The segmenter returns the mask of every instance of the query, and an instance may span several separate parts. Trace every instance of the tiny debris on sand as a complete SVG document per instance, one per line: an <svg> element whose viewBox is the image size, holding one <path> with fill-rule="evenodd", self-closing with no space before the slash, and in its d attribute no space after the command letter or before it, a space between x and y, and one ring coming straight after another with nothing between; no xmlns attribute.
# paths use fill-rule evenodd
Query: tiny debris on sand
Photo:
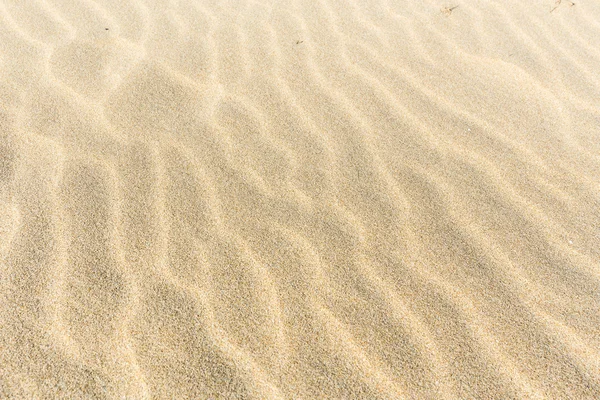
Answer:
<svg viewBox="0 0 600 400"><path fill-rule="evenodd" d="M458 5L454 5L456 6L449 7L445 7L441 9L441 12L447 16L449 16L451 15L453 10L459 7Z"/></svg>
<svg viewBox="0 0 600 400"><path fill-rule="evenodd" d="M550 10L550 13L554 12L562 3L562 0L556 0L555 3L554 7ZM571 7L575 5L575 3L571 1L566 1L567 5L568 3L569 7Z"/></svg>

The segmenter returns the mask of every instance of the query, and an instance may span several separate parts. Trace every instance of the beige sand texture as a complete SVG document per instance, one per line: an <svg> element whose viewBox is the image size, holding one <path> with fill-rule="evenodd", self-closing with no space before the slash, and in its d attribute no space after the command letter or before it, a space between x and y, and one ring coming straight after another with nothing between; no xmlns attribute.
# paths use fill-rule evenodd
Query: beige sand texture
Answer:
<svg viewBox="0 0 600 400"><path fill-rule="evenodd" d="M429 0L0 0L0 399L600 399L600 1Z"/></svg>

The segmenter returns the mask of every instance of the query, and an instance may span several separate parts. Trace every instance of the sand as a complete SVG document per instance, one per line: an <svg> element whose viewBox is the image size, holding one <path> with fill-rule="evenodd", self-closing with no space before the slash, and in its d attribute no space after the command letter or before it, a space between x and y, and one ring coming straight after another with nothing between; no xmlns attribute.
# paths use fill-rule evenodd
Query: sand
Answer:
<svg viewBox="0 0 600 400"><path fill-rule="evenodd" d="M596 1L428 0L0 0L0 399L600 399L600 3Z"/></svg>

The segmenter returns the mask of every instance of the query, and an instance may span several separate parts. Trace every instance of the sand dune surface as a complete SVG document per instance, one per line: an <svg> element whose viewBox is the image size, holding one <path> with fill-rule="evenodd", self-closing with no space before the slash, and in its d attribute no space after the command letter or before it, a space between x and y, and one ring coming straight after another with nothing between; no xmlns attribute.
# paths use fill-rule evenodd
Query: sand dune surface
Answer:
<svg viewBox="0 0 600 400"><path fill-rule="evenodd" d="M323 0L0 0L0 399L600 399L600 3L591 0L477 1Z"/></svg>

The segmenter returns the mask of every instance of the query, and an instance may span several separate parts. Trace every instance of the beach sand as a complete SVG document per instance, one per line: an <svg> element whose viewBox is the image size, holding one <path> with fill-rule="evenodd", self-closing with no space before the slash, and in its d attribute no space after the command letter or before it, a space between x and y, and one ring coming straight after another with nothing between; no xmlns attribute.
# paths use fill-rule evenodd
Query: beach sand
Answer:
<svg viewBox="0 0 600 400"><path fill-rule="evenodd" d="M600 399L600 2L537 1L262 0L0 0L0 399Z"/></svg>

